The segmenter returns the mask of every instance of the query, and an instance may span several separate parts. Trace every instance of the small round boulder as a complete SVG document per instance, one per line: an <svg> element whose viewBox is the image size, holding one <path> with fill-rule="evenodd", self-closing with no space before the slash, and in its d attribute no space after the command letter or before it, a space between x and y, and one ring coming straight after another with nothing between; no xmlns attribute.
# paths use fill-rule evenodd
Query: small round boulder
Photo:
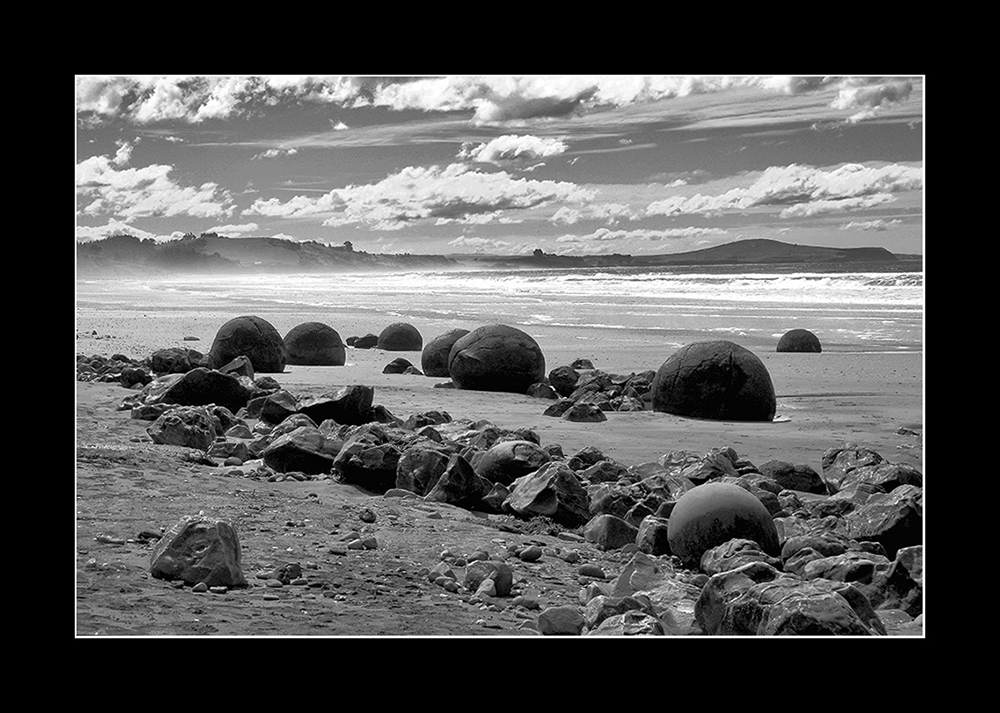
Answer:
<svg viewBox="0 0 1000 713"><path fill-rule="evenodd" d="M434 337L423 349L421 357L421 364L424 375L432 377L449 377L448 364L448 359L452 347L457 340L469 333L469 329L456 328Z"/></svg>
<svg viewBox="0 0 1000 713"><path fill-rule="evenodd" d="M223 366L239 356L246 356L250 361L255 372L266 373L278 373L283 372L287 359L287 352L282 337L270 323L258 316L240 316L227 321L218 331L209 353L210 360L215 369Z"/></svg>
<svg viewBox="0 0 1000 713"><path fill-rule="evenodd" d="M389 325L379 335L377 344L378 348L389 351L420 351L423 346L422 337L420 333L413 325L401 322Z"/></svg>
<svg viewBox="0 0 1000 713"><path fill-rule="evenodd" d="M805 352L818 353L822 352L821 344L817 336L808 330L804 329L794 329L787 332L779 339L776 350L778 352Z"/></svg>
<svg viewBox="0 0 1000 713"><path fill-rule="evenodd" d="M718 420L747 421L773 421L776 410L775 392L769 373L761 360L749 350L729 341L721 340L688 344L677 351L659 368L651 386L653 410L688 417Z"/></svg>
<svg viewBox="0 0 1000 713"><path fill-rule="evenodd" d="M667 530L667 536L671 553L681 558L687 567L697 566L704 552L735 538L747 539L756 542L764 552L777 557L780 553L779 537L773 519L764 505L758 498L740 486L729 483L707 482L686 492L678 499L669 516Z"/></svg>
<svg viewBox="0 0 1000 713"><path fill-rule="evenodd" d="M346 349L339 333L328 325L318 322L306 322L293 327L284 337L288 364L298 365L344 366L346 359Z"/></svg>
<svg viewBox="0 0 1000 713"><path fill-rule="evenodd" d="M551 460L549 454L538 445L532 442L523 440L499 442L486 451L476 464L475 473L493 483L509 486L519 477L536 471Z"/></svg>
<svg viewBox="0 0 1000 713"><path fill-rule="evenodd" d="M449 354L449 373L456 387L460 389L517 393L524 394L531 385L544 380L545 372L545 360L539 345L531 336L519 329L507 325L494 324L478 327L456 341Z"/></svg>

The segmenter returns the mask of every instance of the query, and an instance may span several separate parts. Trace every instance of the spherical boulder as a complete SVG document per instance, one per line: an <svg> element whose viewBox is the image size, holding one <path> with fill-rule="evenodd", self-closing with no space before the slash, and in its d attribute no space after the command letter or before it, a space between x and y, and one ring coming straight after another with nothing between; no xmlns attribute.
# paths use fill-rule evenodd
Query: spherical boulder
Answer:
<svg viewBox="0 0 1000 713"><path fill-rule="evenodd" d="M424 345L420 332L411 324L400 322L391 324L380 333L377 344L378 348L389 351L420 351Z"/></svg>
<svg viewBox="0 0 1000 713"><path fill-rule="evenodd" d="M464 389L518 393L525 393L532 384L545 380L545 361L539 345L531 336L519 329L504 324L492 324L478 327L457 340L450 351L448 363L451 378L457 388Z"/></svg>
<svg viewBox="0 0 1000 713"><path fill-rule="evenodd" d="M651 386L653 410L683 416L716 420L751 421L770 421L774 419L776 408L775 392L769 373L761 360L749 350L729 341L721 340L688 344L669 357L658 370Z"/></svg>
<svg viewBox="0 0 1000 713"><path fill-rule="evenodd" d="M318 322L305 322L294 327L286 334L283 340L287 351L287 364L298 365L344 366L346 360L346 349L339 333L328 325Z"/></svg>
<svg viewBox="0 0 1000 713"><path fill-rule="evenodd" d="M287 360L286 348L282 337L270 323L258 316L240 316L227 321L218 331L209 353L210 360L215 369L223 366L239 356L246 356L250 361L255 372L266 373L279 373L283 371Z"/></svg>
<svg viewBox="0 0 1000 713"><path fill-rule="evenodd" d="M686 566L696 566L705 551L736 538L751 540L757 543L765 553L776 556L781 555L777 530L772 517L762 502L747 490L735 484L709 481L686 492L678 499L669 516L667 531L667 536L671 552L682 559Z"/></svg>
<svg viewBox="0 0 1000 713"><path fill-rule="evenodd" d="M822 351L821 344L817 336L808 330L804 329L793 329L782 335L778 342L776 352L806 352L819 353Z"/></svg>
<svg viewBox="0 0 1000 713"><path fill-rule="evenodd" d="M448 364L448 359L452 347L457 340L469 333L469 329L457 328L438 335L424 346L421 357L422 370L426 376L437 377L449 377Z"/></svg>

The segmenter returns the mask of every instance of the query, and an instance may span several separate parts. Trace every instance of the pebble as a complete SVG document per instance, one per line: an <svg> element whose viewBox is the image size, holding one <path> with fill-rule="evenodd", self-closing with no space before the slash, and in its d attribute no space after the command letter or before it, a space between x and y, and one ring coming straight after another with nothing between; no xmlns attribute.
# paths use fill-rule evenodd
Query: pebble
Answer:
<svg viewBox="0 0 1000 713"><path fill-rule="evenodd" d="M291 580L290 584L296 586L302 586L308 584L308 580L303 577L299 577Z"/></svg>
<svg viewBox="0 0 1000 713"><path fill-rule="evenodd" d="M216 594L225 594L228 590L228 588L224 586L214 586L209 588L209 592Z"/></svg>
<svg viewBox="0 0 1000 713"><path fill-rule="evenodd" d="M279 588L285 585L278 579L267 579L265 582L265 586L272 588Z"/></svg>
<svg viewBox="0 0 1000 713"><path fill-rule="evenodd" d="M589 563L580 566L577 573L582 576L601 579L605 579L606 575L604 571L599 566Z"/></svg>
<svg viewBox="0 0 1000 713"><path fill-rule="evenodd" d="M347 543L347 548L353 550L357 550L364 549L364 545L361 539L354 539Z"/></svg>
<svg viewBox="0 0 1000 713"><path fill-rule="evenodd" d="M199 582L192 587L192 592L197 592L199 593L208 591L209 589L208 585L204 582Z"/></svg>
<svg viewBox="0 0 1000 713"><path fill-rule="evenodd" d="M534 562L540 559L542 555L542 550L539 546L532 545L521 550L518 555L521 560L527 562Z"/></svg>
<svg viewBox="0 0 1000 713"><path fill-rule="evenodd" d="M372 523L376 521L376 516L374 512L368 508L363 508L359 514L359 519L364 522L368 523Z"/></svg>
<svg viewBox="0 0 1000 713"><path fill-rule="evenodd" d="M375 537L369 537L362 540L362 545L364 549L372 550L377 549L377 541Z"/></svg>
<svg viewBox="0 0 1000 713"><path fill-rule="evenodd" d="M264 594L262 598L267 601L273 601L280 600L279 596L275 594L267 593L268 594Z"/></svg>

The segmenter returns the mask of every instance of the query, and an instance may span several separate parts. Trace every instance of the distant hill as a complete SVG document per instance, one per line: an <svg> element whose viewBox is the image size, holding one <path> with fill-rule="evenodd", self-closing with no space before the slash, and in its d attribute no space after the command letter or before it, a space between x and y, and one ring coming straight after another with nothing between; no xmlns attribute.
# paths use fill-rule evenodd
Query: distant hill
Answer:
<svg viewBox="0 0 1000 713"><path fill-rule="evenodd" d="M233 238L206 233L199 236L189 235L179 240L162 242L125 235L112 236L101 240L77 244L77 273L82 276L185 272L215 273L278 272L296 273L320 272L416 270L439 270L453 268L579 268L583 267L787 264L803 263L896 262L901 258L882 248L837 248L806 246L765 239L750 239L685 253L635 256L624 254L569 256L547 254L540 250L529 256L373 254L354 250L350 243L332 246L314 241L301 242L265 237Z"/></svg>

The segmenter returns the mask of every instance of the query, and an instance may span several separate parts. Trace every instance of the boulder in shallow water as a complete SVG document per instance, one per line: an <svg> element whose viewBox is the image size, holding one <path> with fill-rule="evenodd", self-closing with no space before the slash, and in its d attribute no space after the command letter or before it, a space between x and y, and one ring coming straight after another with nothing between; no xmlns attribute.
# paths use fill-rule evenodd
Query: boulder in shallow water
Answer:
<svg viewBox="0 0 1000 713"><path fill-rule="evenodd" d="M819 353L823 350L820 341L816 335L810 331L805 329L793 329L782 335L777 344L776 352L796 352Z"/></svg>

